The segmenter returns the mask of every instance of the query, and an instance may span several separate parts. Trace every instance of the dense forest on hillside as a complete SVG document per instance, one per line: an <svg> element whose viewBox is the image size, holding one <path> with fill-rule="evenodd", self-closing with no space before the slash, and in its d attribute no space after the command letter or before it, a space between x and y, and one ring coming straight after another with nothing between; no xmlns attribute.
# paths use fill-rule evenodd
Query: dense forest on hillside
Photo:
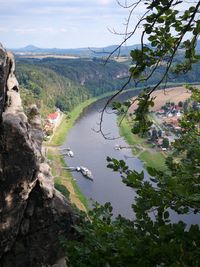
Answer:
<svg viewBox="0 0 200 267"><path fill-rule="evenodd" d="M20 86L22 93L22 98L24 102L25 106L29 106L30 104L36 102L41 109L42 114L45 114L50 111L56 107L60 108L63 111L69 111L77 105L82 102L86 100L91 96L87 88L78 84L67 78L47 68L42 67L29 64L18 64L17 69L17 76Z"/></svg>
<svg viewBox="0 0 200 267"><path fill-rule="evenodd" d="M69 79L82 86L87 87L90 92L92 96L96 96L100 95L109 91L115 90L120 88L124 81L123 78L128 76L128 65L111 60L106 65L104 60L95 58L91 59L64 59L46 58L41 60L35 59L21 59L19 58L16 63L20 66L30 66L41 67L52 70L58 74L68 78Z"/></svg>
<svg viewBox="0 0 200 267"><path fill-rule="evenodd" d="M35 101L41 105L43 114L47 110L53 109L55 106L64 111L69 111L78 104L93 96L98 96L108 92L120 89L126 81L129 74L129 67L135 62L126 62L122 63L112 60L108 61L105 65L105 60L96 58L80 59L61 59L53 58L35 59L31 58L27 59L17 58L17 77L22 89L22 95L24 100L30 103ZM192 70L184 74L177 76L171 72L168 76L168 81L174 83L200 83L200 78L198 72L200 67L200 63L196 63L193 67ZM165 63L163 60L163 64L158 68L153 76L146 82L142 81L137 84L138 87L142 87L154 84L156 84L162 76L165 68ZM181 61L182 56L180 52L175 59L175 63ZM133 80L127 87L127 89L134 87L135 85Z"/></svg>

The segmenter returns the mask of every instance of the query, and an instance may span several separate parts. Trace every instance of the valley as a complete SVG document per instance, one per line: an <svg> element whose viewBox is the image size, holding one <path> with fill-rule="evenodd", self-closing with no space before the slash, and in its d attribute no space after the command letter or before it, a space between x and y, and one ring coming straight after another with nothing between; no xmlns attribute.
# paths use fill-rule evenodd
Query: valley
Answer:
<svg viewBox="0 0 200 267"><path fill-rule="evenodd" d="M74 130L76 123L80 121L79 116L84 117L84 110L82 116L82 110L103 95L110 94L121 88L125 80L125 77L128 73L128 68L127 61L117 62L112 60L105 65L102 59L92 58L67 59L55 58L44 57L40 59L34 58L17 58L17 66L18 64L17 76L22 89L22 97L25 106L36 103L40 108L43 119L51 112L58 108L64 113L62 123L55 132L52 140L49 146L62 146L67 134L66 144L74 149L74 141L70 141L70 136L75 136L80 132L85 132L82 130ZM120 201L114 201L108 197L109 193L102 198L98 196L97 189L96 193L88 192L86 188L89 182L83 180L80 174L73 174L73 176L68 172L64 172L60 173L60 170L64 165L63 157L59 155L58 150L49 151L49 157L53 160L52 152L56 160L51 163L57 178L54 180L62 192L67 185L73 200L78 203L73 192L78 192L79 198L84 200L85 195L101 202L110 201L116 207ZM130 148L123 154L124 150L120 152L121 156L127 160L139 162L137 156L148 165L160 168L164 168L165 153L155 152L150 151L149 145L142 144L144 141L132 136L129 132L129 127L125 119L120 127L120 133L125 137L129 144L142 145L141 149L133 148L134 157ZM187 91L183 94L180 88L174 88L163 91L158 91L153 94L156 96L155 109L166 101L168 93L171 98L175 97L180 98L180 96L184 99L188 97ZM88 119L85 123L88 131L84 135L98 140L98 135L91 129L95 128L95 124L99 124L98 111L92 126ZM111 144L111 149L114 158L119 157L119 152L113 150L117 142L108 143L108 148ZM120 212L126 216L130 217L132 213L131 208L129 213L124 213L124 208L119 209L115 208L115 214ZM103 162L101 169L106 168L107 173L106 163L105 159L110 153L105 149ZM103 141L97 141L94 147L82 150L86 153L94 152L98 143ZM127 190L122 183L119 175L118 182L120 187L119 191ZM113 135L119 137L119 133L116 126L112 126ZM75 150L76 154L80 154L81 146L85 144L79 144ZM72 159L66 159L67 166L74 165ZM75 159L76 166L84 165L80 160ZM78 185L83 193L77 191L76 180L78 176ZM131 94L131 90L127 90L127 95L124 99L130 98ZM93 169L96 163L92 162L88 168ZM130 208L133 196L131 192L130 195ZM105 172L104 177L112 176L111 171L108 176ZM133 94L138 94L140 89L138 88ZM131 88L134 83L130 83L127 89ZM139 167L143 169L143 163L139 163ZM92 156L92 158L100 158L103 156ZM133 112L134 104L129 112ZM116 118L112 117L110 120L116 121ZM77 135L76 144L80 138ZM102 106L97 108L96 110L101 110ZM83 200L85 206L89 205ZM61 166L56 170L56 165ZM83 143L90 143L88 140ZM96 166L95 171L100 167ZM135 140L129 142L133 138ZM123 146L127 146L125 142ZM75 188L72 192L71 188Z"/></svg>
<svg viewBox="0 0 200 267"><path fill-rule="evenodd" d="M134 1L110 0L82 1L53 0L37 1L14 0L8 1L3 0L1 5L0 78L0 267L162 267L200 267L200 68L200 1L155 0L151 1L139 0Z"/></svg>

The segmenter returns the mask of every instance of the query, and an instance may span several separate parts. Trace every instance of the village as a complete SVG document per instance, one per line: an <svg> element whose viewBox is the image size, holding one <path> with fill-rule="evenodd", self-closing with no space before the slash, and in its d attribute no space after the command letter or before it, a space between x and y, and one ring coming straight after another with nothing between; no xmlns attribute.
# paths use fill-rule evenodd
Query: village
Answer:
<svg viewBox="0 0 200 267"><path fill-rule="evenodd" d="M200 109L200 105L196 102L189 99L188 99L184 101L179 101L177 105L173 102L166 102L160 109L153 111L151 111L149 115L151 120L153 121L153 123L148 133L148 142L152 143L154 146L162 150L163 151L171 150L172 146L171 145L175 140L179 138L180 134L184 129L181 126L181 120L183 116L183 115L187 113L189 109L197 110Z"/></svg>

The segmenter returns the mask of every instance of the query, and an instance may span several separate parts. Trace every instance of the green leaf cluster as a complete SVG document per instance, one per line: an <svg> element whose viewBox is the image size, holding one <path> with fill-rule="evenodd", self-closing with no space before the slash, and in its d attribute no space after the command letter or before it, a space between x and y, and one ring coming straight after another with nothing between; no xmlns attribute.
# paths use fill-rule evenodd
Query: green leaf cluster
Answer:
<svg viewBox="0 0 200 267"><path fill-rule="evenodd" d="M200 184L200 144L199 133L200 117L199 110L190 109L183 121L194 114L198 113L185 130L180 139L176 140L173 153L166 161L168 169L164 171L159 171L151 167L146 168L151 178L146 180L143 172L138 172L134 170L130 170L124 161L111 158L107 158L109 168L116 172L119 172L125 185L131 187L136 196L132 206L133 210L133 219L131 220L119 216L115 218L112 217L112 208L108 202L104 206L94 203L94 208L90 211L88 215L78 214L80 220L74 228L76 234L75 239L71 241L63 239L62 243L66 249L68 265L76 267L103 266L119 267L123 266L134 267L147 266L151 267L160 266L180 266L195 267L200 265L200 230L197 224L187 225L184 219L181 215L191 215L196 216L197 223L200 216L200 196L199 192ZM194 88L190 88L193 90L193 96L200 104L200 92ZM177 222L173 219L175 214L180 217Z"/></svg>

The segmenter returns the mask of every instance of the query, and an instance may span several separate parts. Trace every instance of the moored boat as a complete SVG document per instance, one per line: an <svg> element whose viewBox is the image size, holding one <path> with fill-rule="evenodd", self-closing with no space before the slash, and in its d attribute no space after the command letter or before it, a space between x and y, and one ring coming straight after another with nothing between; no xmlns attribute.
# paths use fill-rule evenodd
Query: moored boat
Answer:
<svg viewBox="0 0 200 267"><path fill-rule="evenodd" d="M80 172L86 177L91 180L93 180L93 176L91 171L85 167L81 166L80 167Z"/></svg>

